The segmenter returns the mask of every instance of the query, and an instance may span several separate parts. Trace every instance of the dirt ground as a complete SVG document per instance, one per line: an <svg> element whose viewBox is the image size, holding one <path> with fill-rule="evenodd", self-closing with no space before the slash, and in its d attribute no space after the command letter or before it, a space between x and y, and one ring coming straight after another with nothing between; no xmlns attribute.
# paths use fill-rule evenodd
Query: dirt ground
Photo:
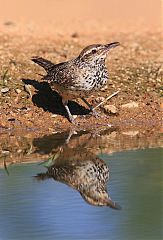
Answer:
<svg viewBox="0 0 163 240"><path fill-rule="evenodd" d="M162 97L163 83L162 44L163 39L160 29L161 14L159 14L160 7L159 3L155 4L155 11L151 11L154 6L148 0L148 8L151 12L144 14L146 7L146 1L137 2L137 5L131 6L130 1L125 0L123 7L118 0L110 7L110 2L103 0L102 8L97 12L99 1L94 1L94 6L90 0L87 6L84 0L78 7L73 0L69 1L69 5L65 0L60 3L60 1L43 1L40 6L38 0L34 2L32 10L30 12L30 5L31 1L21 1L17 0L11 3L9 11L7 11L7 1L3 1L3 9L0 10L0 72L0 134L7 132L20 132L27 131L34 135L38 135L38 133L47 134L59 131L65 131L73 127L71 123L67 120L65 110L61 103L61 98L56 92L52 91L48 83L41 80L40 74L44 74L43 70L30 61L31 57L38 55L57 63L76 57L85 46L94 43L108 43L114 41L119 41L121 46L111 51L108 57L107 64L110 71L110 79L106 88L99 92L94 96L90 96L88 101L95 106L101 101L101 97L107 97L119 89L119 93L96 110L101 113L101 118L96 118L88 114L88 111L80 100L69 103L70 110L76 117L77 124L76 128L79 129L95 128L102 125L107 126L110 124L123 130L138 128L142 130L156 128L162 131L162 112L163 108ZM112 105L114 111L107 111L107 105ZM124 106L124 104L133 103L131 108ZM121 7L125 9L128 5L126 12L122 11L119 15ZM10 10L16 6L19 6L15 12ZM55 13L55 18L52 9L59 9ZM119 9L117 14L116 10L118 5ZM63 5L66 10L62 11ZM45 7L47 11L43 14ZM64 16L67 21L63 20Z"/></svg>
<svg viewBox="0 0 163 240"><path fill-rule="evenodd" d="M32 131L51 132L59 130L66 130L72 126L66 118L66 113L59 96L56 92L52 91L48 83L41 80L40 74L44 74L43 70L30 61L31 56L39 55L46 58L56 63L70 59L78 55L88 40L79 36L73 36L69 39L61 38L60 40L44 38L26 37L10 34L0 34L0 70L1 74L0 87L1 92L0 97L0 131L20 129L27 129ZM161 58L161 44L162 38L160 33L148 34L141 35L111 34L105 36L105 42L110 42L116 40L121 41L121 47L114 49L110 54L107 61L110 71L110 79L108 82L108 86L94 96L90 96L88 100L95 106L101 101L101 97L107 97L119 89L119 93L102 106L97 111L101 112L101 118L96 118L90 115L80 100L76 102L70 102L69 106L73 114L77 116L78 128L90 126L95 127L98 125L110 123L121 128L138 126L143 128L146 127L150 128L159 125L161 129L162 111L161 99L163 72ZM105 111L105 106L109 104L116 107L115 113ZM130 102L134 102L134 106L130 108L122 106ZM100 38L98 42L104 42ZM81 116L86 113L85 117ZM91 39L92 43L95 40Z"/></svg>
<svg viewBox="0 0 163 240"><path fill-rule="evenodd" d="M162 134L163 130L162 119L163 103L162 99L163 93L163 50L162 45L163 39L161 26L162 22L161 16L161 1L145 0L132 1L128 0L117 0L113 1L107 0L85 0L81 1L69 0L33 0L13 0L2 0L0 11L0 167L6 167L12 163L44 160L55 155L59 148L63 150L62 154L69 156L80 155L80 146L84 146L89 153L89 157L102 152L108 154L119 151L143 148L162 147ZM78 99L69 103L70 110L76 118L77 125L70 124L66 116L66 111L62 105L60 96L50 88L48 82L42 81L40 74L44 74L44 71L30 60L32 56L41 56L57 63L76 57L85 46L95 43L107 43L118 41L122 44L117 48L111 51L107 59L110 76L107 87L88 98L89 102L94 106L98 105L102 100L117 91L120 92L97 109L102 117L96 118L90 115L86 106ZM71 132L76 132L67 143L67 138Z"/></svg>

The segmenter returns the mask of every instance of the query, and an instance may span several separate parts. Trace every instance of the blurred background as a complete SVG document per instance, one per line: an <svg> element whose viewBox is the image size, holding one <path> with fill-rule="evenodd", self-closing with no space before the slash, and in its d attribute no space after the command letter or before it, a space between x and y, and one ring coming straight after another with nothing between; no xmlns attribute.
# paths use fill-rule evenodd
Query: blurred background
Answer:
<svg viewBox="0 0 163 240"><path fill-rule="evenodd" d="M162 6L163 0L88 0L13 0L0 0L0 26L1 30L13 31L17 31L25 33L48 34L71 34L75 32L89 34L103 32L112 32L153 31L160 30L162 26L162 12L163 8Z"/></svg>

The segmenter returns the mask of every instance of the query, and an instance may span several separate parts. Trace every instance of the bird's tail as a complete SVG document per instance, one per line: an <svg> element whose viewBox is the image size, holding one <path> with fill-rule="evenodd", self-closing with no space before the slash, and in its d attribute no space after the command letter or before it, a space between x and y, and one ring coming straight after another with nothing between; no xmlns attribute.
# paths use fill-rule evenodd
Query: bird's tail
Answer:
<svg viewBox="0 0 163 240"><path fill-rule="evenodd" d="M43 181L48 179L52 177L47 173L40 173L35 176L34 177L39 181Z"/></svg>
<svg viewBox="0 0 163 240"><path fill-rule="evenodd" d="M41 57L40 57L35 56L31 58L31 60L42 67L47 71L45 72L49 72L54 66L54 64L52 62Z"/></svg>

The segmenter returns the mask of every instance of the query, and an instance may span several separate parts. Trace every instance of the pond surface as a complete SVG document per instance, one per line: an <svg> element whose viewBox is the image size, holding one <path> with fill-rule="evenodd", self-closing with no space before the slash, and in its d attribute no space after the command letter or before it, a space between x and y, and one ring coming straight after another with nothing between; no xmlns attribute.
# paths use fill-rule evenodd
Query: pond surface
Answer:
<svg viewBox="0 0 163 240"><path fill-rule="evenodd" d="M163 237L161 228L162 224L162 171L163 149L156 144L153 148L149 148L149 143L146 148L141 149L140 142L140 138L135 139L135 135L127 137L129 143L124 146L120 141L116 141L115 145L121 146L121 150L114 152L111 146L118 136L112 136L108 133L102 134L97 138L94 133L90 135L83 133L67 137L67 134L47 136L43 138L33 139L32 145L36 149L28 151L28 157L33 162L25 163L5 164L5 168L0 168L0 240L27 240L76 239L123 240L129 239L136 240L159 240ZM135 140L135 150L125 147L131 145ZM37 159L33 159L38 152L40 155Z"/></svg>

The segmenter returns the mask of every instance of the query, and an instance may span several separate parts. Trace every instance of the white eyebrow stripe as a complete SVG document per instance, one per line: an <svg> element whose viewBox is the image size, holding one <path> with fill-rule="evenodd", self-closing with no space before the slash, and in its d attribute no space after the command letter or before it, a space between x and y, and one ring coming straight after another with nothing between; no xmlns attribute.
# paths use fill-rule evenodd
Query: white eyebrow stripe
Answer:
<svg viewBox="0 0 163 240"><path fill-rule="evenodd" d="M91 49L84 54L85 55L89 54L93 51L91 50L96 50L100 48L98 47L99 48L95 47Z"/></svg>

